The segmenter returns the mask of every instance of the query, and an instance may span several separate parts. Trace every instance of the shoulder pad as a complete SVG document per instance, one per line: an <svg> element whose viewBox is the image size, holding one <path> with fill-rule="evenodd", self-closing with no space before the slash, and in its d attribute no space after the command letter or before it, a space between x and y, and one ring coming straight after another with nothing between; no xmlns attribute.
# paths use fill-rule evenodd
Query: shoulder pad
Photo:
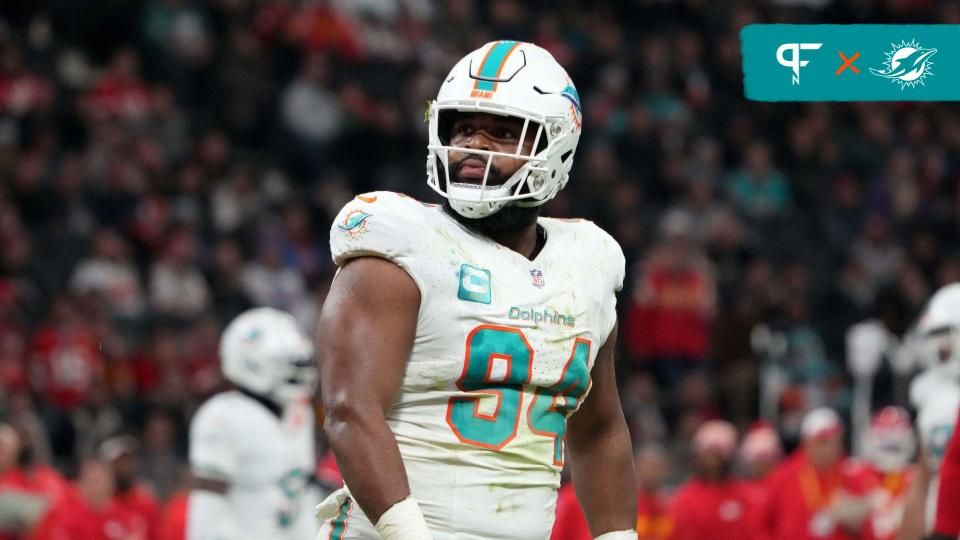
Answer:
<svg viewBox="0 0 960 540"><path fill-rule="evenodd" d="M407 255L410 248L410 238L426 225L424 212L427 206L407 196L392 192L381 191L359 195L344 206L335 219L330 230L330 246L333 260L340 267L351 258L367 256L380 257L395 261Z"/></svg>

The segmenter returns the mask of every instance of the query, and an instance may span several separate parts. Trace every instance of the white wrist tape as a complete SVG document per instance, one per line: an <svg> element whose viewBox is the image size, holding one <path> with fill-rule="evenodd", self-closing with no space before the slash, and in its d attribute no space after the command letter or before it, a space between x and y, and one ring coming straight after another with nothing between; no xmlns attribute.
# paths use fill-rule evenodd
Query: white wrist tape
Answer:
<svg viewBox="0 0 960 540"><path fill-rule="evenodd" d="M603 534L595 538L595 540L638 540L638 533L634 530L625 530L621 531L608 532Z"/></svg>
<svg viewBox="0 0 960 540"><path fill-rule="evenodd" d="M428 528L424 517L417 502L414 497L410 496L395 504L382 514L376 524L376 528L383 540L432 540L432 536Z"/></svg>

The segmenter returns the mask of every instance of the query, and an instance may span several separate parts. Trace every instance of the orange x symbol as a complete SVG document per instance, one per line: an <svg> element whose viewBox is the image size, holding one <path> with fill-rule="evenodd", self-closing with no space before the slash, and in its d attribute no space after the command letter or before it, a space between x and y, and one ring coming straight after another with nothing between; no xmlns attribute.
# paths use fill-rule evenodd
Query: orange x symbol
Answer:
<svg viewBox="0 0 960 540"><path fill-rule="evenodd" d="M849 67L852 71L858 74L860 73L859 69L852 64L860 55L859 51L854 54L848 59L842 52L838 51L839 56L843 59L843 64L836 70L835 75L839 76L845 69Z"/></svg>

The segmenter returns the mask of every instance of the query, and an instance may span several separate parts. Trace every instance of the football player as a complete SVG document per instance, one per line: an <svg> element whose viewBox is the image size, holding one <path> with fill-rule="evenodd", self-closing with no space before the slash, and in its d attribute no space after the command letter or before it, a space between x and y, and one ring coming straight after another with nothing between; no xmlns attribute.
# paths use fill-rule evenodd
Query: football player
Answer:
<svg viewBox="0 0 960 540"><path fill-rule="evenodd" d="M339 270L321 313L318 337L326 433L347 484L317 508L323 522L319 539L546 539L550 534L566 441L575 487L594 538L635 539L636 494L630 440L617 393L612 355L616 338L615 293L622 288L625 259L617 242L590 221L540 218L540 209L566 185L581 130L581 102L567 73L546 50L526 42L496 41L468 54L451 69L430 107L427 182L443 199L442 206L426 205L397 193L379 192L360 195L342 209L331 229L331 250Z"/></svg>
<svg viewBox="0 0 960 540"><path fill-rule="evenodd" d="M940 288L930 299L914 330L911 347L925 369L912 380L910 387L910 402L918 410L918 425L924 450L920 482L930 486L914 497L924 509L926 530L941 524L934 517L940 502L938 494L946 489L949 494L954 489L952 485L942 485L943 469L950 471L960 467L951 464L945 465L946 448L957 419L958 403L960 399L960 283L953 283ZM949 531L944 537L951 537Z"/></svg>
<svg viewBox="0 0 960 540"><path fill-rule="evenodd" d="M948 391L942 392L925 400L917 418L917 423L921 444L921 456L915 481L910 494L904 518L904 527L910 531L911 535L901 535L901 537L912 538L920 537L924 532L931 531L934 525L936 515L941 469L949 443L953 434L960 405L960 387Z"/></svg>
<svg viewBox="0 0 960 540"><path fill-rule="evenodd" d="M939 480L933 526L929 540L940 540L955 539L960 537L960 437L954 429L940 464Z"/></svg>
<svg viewBox="0 0 960 540"><path fill-rule="evenodd" d="M311 538L316 529L311 510L317 500L309 496L308 482L315 469L313 412L308 402L316 387L316 371L312 345L299 329L292 315L270 308L258 308L242 313L224 329L220 344L221 365L224 376L237 388L212 397L200 407L191 423L189 461L194 480L188 503L187 540L250 540Z"/></svg>
<svg viewBox="0 0 960 540"><path fill-rule="evenodd" d="M960 387L960 282L942 287L930 299L914 330L913 346L922 365L925 369L911 381L909 392L911 403L918 411L922 411L925 400Z"/></svg>

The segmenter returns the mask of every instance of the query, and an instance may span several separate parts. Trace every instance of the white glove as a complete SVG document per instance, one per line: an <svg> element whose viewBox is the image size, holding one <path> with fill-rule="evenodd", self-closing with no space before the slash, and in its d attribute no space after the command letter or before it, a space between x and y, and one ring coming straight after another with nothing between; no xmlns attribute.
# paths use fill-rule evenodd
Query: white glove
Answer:
<svg viewBox="0 0 960 540"><path fill-rule="evenodd" d="M409 497L393 505L381 515L376 524L376 529L384 540L432 540L432 537L418 503L413 497Z"/></svg>

